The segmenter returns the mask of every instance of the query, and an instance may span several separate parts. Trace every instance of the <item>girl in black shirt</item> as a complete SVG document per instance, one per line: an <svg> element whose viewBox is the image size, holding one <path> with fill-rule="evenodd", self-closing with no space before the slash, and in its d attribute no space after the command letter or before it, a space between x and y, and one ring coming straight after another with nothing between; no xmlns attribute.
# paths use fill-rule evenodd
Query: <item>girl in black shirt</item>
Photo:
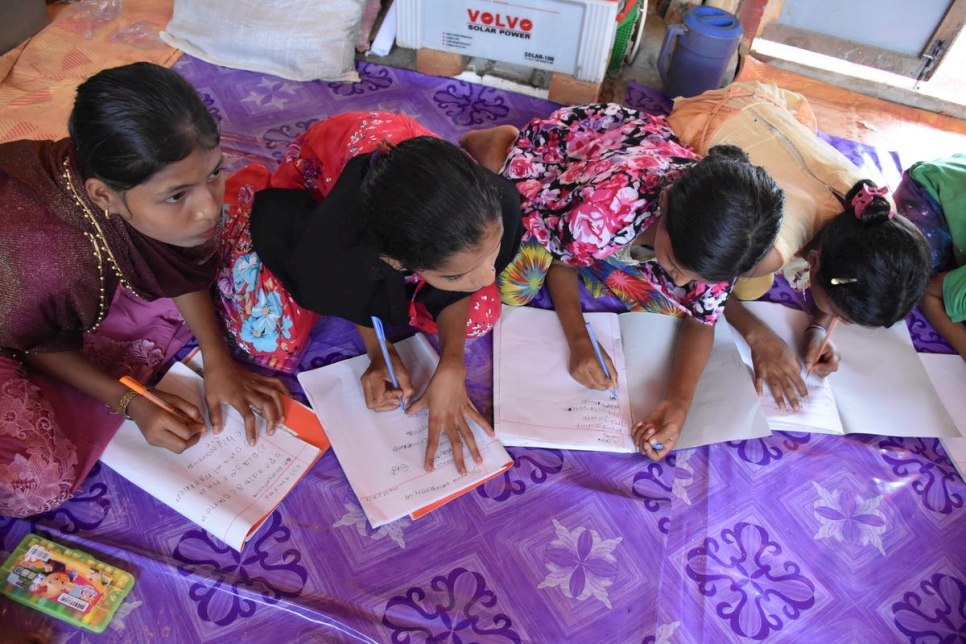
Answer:
<svg viewBox="0 0 966 644"><path fill-rule="evenodd" d="M231 179L227 192L230 245L225 276L220 282L224 297L232 300L228 325L241 346L264 362L282 364L297 358L318 315L334 315L355 323L372 363L362 378L367 407L379 411L394 409L402 396L409 414L430 408L429 435L425 465L431 470L441 431L450 438L458 471L463 474L462 440L477 461L480 456L466 421L472 420L492 434L490 425L475 408L465 390L464 338L484 336L499 316L500 301L494 278L515 256L522 233L519 196L513 184L481 166L453 144L440 139L405 116L383 113L346 113L314 125L291 145L282 166L268 177L267 170L246 168ZM394 389L370 318L375 315L388 325L411 325L428 333L439 333L441 360L424 394L409 404L414 391L406 368L390 344L389 351L400 386ZM250 209L250 225L244 225Z"/></svg>

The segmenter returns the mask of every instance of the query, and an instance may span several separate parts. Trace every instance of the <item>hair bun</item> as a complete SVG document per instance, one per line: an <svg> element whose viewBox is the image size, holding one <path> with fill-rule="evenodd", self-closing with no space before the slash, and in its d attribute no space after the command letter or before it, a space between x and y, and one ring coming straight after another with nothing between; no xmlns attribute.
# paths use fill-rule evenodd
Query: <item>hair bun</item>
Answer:
<svg viewBox="0 0 966 644"><path fill-rule="evenodd" d="M854 216L864 225L876 225L892 219L893 214L890 203L886 197L888 193L888 187L879 187L872 181L864 179L856 183L845 196L845 210Z"/></svg>
<svg viewBox="0 0 966 644"><path fill-rule="evenodd" d="M740 162L750 163L750 157L739 147L732 144L720 144L711 147L708 152L708 157L716 157L722 159Z"/></svg>

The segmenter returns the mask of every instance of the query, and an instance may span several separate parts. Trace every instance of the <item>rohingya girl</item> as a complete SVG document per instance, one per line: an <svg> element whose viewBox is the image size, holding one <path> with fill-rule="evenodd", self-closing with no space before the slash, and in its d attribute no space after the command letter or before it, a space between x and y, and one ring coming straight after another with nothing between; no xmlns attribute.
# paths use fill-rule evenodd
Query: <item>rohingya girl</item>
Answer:
<svg viewBox="0 0 966 644"><path fill-rule="evenodd" d="M281 382L250 373L233 362L225 345L209 294L218 264L217 247L224 181L217 126L193 88L175 72L149 63L137 63L100 72L79 86L69 124L70 138L57 141L17 141L0 145L0 219L4 233L0 246L0 453L0 515L29 516L55 507L74 493L121 422L121 415L101 419L91 398L134 420L150 444L181 452L197 442L203 427L200 410L175 395L157 394L195 421L187 424L119 383L121 364L97 365L84 347L85 336L106 322L120 288L144 302L171 297L198 341L204 357L206 401L215 431L221 427L221 404L232 404L245 418L250 443L255 441L251 404L263 410L271 426L281 415ZM42 389L37 386L41 374L62 384ZM87 395L68 405L70 387Z"/></svg>
<svg viewBox="0 0 966 644"><path fill-rule="evenodd" d="M466 392L465 339L486 335L500 314L500 302L495 277L515 255L521 234L519 196L511 183L480 166L456 146L441 139L407 117L392 113L344 113L314 125L290 145L283 163L271 176L263 166L250 166L233 176L229 188L225 275L220 282L231 329L240 345L263 362L284 366L296 360L308 339L308 331L319 315L337 316L355 324L371 362L361 381L368 408L382 412L406 404L408 414L429 408L429 435L424 467L431 471L441 433L447 433L458 472L465 473L462 442L476 461L480 456L468 424L475 421L492 435L492 429L470 400ZM408 326L439 335L440 362L423 395L414 400L409 374L390 342L387 346L399 387L394 386L373 326L372 315L389 325Z"/></svg>

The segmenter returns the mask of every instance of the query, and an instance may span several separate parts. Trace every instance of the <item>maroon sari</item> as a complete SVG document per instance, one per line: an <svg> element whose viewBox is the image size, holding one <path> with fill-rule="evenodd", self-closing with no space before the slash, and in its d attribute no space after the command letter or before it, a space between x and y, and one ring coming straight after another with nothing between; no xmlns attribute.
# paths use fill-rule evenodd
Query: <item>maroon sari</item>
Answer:
<svg viewBox="0 0 966 644"><path fill-rule="evenodd" d="M169 298L207 288L212 284L217 266L216 240L199 248L183 249L148 238L131 228L121 217L107 218L89 199L83 184L83 173L70 141L22 141L0 144L0 321L0 516L27 516L51 509L74 494L123 419L104 405L59 382L25 371L15 357L26 352L56 352L80 350L114 377L126 374L147 378L190 337ZM114 302L118 303L117 314L108 316Z"/></svg>

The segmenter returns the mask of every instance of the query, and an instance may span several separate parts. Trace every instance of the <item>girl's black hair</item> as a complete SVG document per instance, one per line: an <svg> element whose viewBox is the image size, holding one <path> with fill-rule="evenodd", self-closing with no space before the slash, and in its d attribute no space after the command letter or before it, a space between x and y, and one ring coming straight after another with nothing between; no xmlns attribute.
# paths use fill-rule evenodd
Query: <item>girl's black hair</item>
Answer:
<svg viewBox="0 0 966 644"><path fill-rule="evenodd" d="M68 125L70 136L80 156L86 177L98 178L114 190L125 191L144 182L167 165L184 159L197 149L210 150L219 145L219 133L215 121L193 87L176 72L152 63L140 62L101 71L79 85Z"/></svg>
<svg viewBox="0 0 966 644"><path fill-rule="evenodd" d="M782 221L784 200L784 192L763 168L752 165L744 151L733 145L716 145L709 150L708 156L691 166L668 190L664 213L665 223L675 258L683 266L710 282L730 281L754 267L772 247Z"/></svg>
<svg viewBox="0 0 966 644"><path fill-rule="evenodd" d="M370 242L376 253L393 259L412 271L433 270L444 264L454 255L480 243L488 227L502 218L499 187L487 177L487 171L454 144L435 137L423 136L405 140L395 145L386 145L372 154L369 169L361 185L361 201Z"/></svg>
<svg viewBox="0 0 966 644"><path fill-rule="evenodd" d="M819 268L810 275L811 283L820 286L850 322L871 327L888 327L906 316L923 295L931 273L931 257L928 242L921 232L903 216L892 213L890 204L884 196L876 195L866 207L859 208L861 216L856 215L855 197L866 185L873 189L877 186L869 180L861 180L845 195L845 210L824 225L808 248L820 250Z"/></svg>

